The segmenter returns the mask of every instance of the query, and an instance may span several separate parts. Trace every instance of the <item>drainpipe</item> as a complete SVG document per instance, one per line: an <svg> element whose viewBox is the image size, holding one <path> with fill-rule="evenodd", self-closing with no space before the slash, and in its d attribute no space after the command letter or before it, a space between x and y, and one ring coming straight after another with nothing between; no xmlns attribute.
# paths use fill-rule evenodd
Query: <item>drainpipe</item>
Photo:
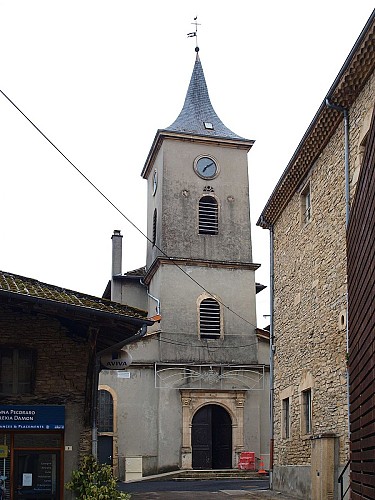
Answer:
<svg viewBox="0 0 375 500"><path fill-rule="evenodd" d="M334 109L343 114L344 120L344 139L345 143L344 146L345 154L344 152L345 174L345 199L346 217L345 226L347 231L349 223L350 209L350 190L349 167L349 114L348 109L336 104L330 102L329 98L326 98L326 103L327 107ZM350 394L349 389L349 367L348 363L349 349L349 328L348 305L348 292L346 292L346 350L347 366L346 370L347 384L347 396L348 418L348 438L350 442L350 413L349 398Z"/></svg>
<svg viewBox="0 0 375 500"><path fill-rule="evenodd" d="M147 330L147 324L144 323L135 335L132 336L125 340L104 349L99 352L95 355L94 377L93 390L93 396L92 394L93 402L92 431L92 453L93 457L97 460L98 437L97 422L98 401L98 397L99 375L101 369L100 364L100 357L104 354L108 352L112 352L120 349L126 345L135 342L140 339L146 334Z"/></svg>
<svg viewBox="0 0 375 500"><path fill-rule="evenodd" d="M336 104L330 102L329 98L326 98L326 103L327 107L331 108L343 113L344 119L344 129L345 151L345 195L346 217L346 230L348 227L349 222L350 204L349 178L349 116L348 109Z"/></svg>
<svg viewBox="0 0 375 500"><path fill-rule="evenodd" d="M148 296L156 302L156 314L157 316L160 315L160 299L159 299L151 294L149 293L148 286L144 283L142 279L140 279L140 284L146 287L146 292Z"/></svg>
<svg viewBox="0 0 375 500"><path fill-rule="evenodd" d="M270 235L270 463L269 467L270 481L270 487L272 490L273 484L273 468L274 446L274 355L275 351L274 336L274 229L273 224L269 225Z"/></svg>
<svg viewBox="0 0 375 500"><path fill-rule="evenodd" d="M261 215L261 227L269 229L270 233L270 346L269 351L270 373L270 391L269 395L270 413L270 457L269 470L270 490L273 486L273 473L274 451L274 376L274 355L275 351L274 338L274 229L273 225L266 222Z"/></svg>

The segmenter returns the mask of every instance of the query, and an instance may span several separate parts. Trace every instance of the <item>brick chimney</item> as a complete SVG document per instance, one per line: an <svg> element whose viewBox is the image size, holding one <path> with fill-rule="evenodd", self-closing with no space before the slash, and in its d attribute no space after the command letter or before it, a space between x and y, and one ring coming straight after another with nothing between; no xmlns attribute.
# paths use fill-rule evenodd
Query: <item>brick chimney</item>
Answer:
<svg viewBox="0 0 375 500"><path fill-rule="evenodd" d="M111 236L112 242L112 276L121 275L122 273L122 239L123 237L120 230L114 230L112 237Z"/></svg>

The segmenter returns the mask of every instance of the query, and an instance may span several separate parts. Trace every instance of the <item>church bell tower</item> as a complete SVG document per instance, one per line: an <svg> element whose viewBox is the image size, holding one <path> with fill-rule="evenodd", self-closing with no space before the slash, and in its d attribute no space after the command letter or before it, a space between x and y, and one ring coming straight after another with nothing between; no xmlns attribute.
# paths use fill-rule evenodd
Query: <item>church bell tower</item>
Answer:
<svg viewBox="0 0 375 500"><path fill-rule="evenodd" d="M129 462L135 458L139 468L138 474L145 475L180 469L236 469L242 451L251 451L267 460L269 445L268 421L269 417L269 348L267 335L260 334L256 327L255 292L255 271L259 266L252 261L248 170L247 155L254 142L234 133L223 124L211 104L199 54L196 48L196 57L183 108L175 121L168 127L157 131L142 172L148 184L147 208L148 230L146 267L122 274L120 263L113 265L111 284L111 298L148 311L150 317L156 316L158 320L142 339L128 346L133 361L126 374L104 373L101 377L101 387L112 390L118 417L115 438L118 454ZM121 236L118 231L112 236L114 254L119 262Z"/></svg>
<svg viewBox="0 0 375 500"><path fill-rule="evenodd" d="M155 364L155 386L159 388L159 430L166 441L158 450L159 464L165 466L169 463L171 450L175 450L175 458L181 468L230 468L235 466L241 451L249 449L263 454L268 442L266 425L260 432L261 420L267 420L266 355L260 353L256 329L255 294L255 271L259 266L252 261L248 170L247 155L254 142L237 135L226 127L216 113L211 103L197 47L195 63L183 107L176 120L167 128L158 130L141 174L148 182L148 234L146 275L143 282L148 286L149 315L154 314L156 299L161 317ZM210 429L204 443L199 442L202 428ZM220 436L225 436L224 450L219 447ZM182 417L171 417L175 411Z"/></svg>

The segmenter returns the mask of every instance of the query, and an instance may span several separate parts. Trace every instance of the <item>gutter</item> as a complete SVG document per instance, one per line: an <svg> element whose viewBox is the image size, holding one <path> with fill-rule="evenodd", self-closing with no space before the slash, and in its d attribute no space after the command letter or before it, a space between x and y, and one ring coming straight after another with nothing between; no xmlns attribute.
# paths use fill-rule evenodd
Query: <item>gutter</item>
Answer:
<svg viewBox="0 0 375 500"><path fill-rule="evenodd" d="M270 388L269 397L270 409L269 413L270 423L270 457L269 470L270 488L272 491L273 483L273 470L274 448L274 355L276 350L274 340L274 229L273 224L269 223L261 216L260 218L261 222L260 227L269 229L270 233L270 326L269 351L270 373Z"/></svg>
<svg viewBox="0 0 375 500"><path fill-rule="evenodd" d="M272 223L269 228L270 232L270 350L269 354L270 358L270 463L269 467L270 481L270 488L273 489L273 469L274 447L274 356L275 352L274 335L274 229Z"/></svg>
<svg viewBox="0 0 375 500"><path fill-rule="evenodd" d="M49 299L45 299L40 297L27 295L10 291L0 290L0 297L2 296L21 301L32 302L36 304L47 305L52 305L63 311L75 312L79 311L88 315L93 315L108 319L113 319L119 321L125 321L133 325L141 325L145 322L150 327L155 321L140 317L138 318L133 316L106 311L89 307L61 302ZM91 316L90 320L92 320Z"/></svg>

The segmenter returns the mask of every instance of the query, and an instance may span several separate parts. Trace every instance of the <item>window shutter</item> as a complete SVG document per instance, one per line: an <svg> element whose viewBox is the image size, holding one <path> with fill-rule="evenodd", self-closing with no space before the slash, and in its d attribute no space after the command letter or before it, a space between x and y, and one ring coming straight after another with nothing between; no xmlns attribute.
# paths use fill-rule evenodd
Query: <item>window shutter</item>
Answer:
<svg viewBox="0 0 375 500"><path fill-rule="evenodd" d="M157 211L155 208L153 215L153 228L152 241L152 245L155 246L156 240L157 222Z"/></svg>
<svg viewBox="0 0 375 500"><path fill-rule="evenodd" d="M200 199L199 204L199 234L207 234L218 235L218 205L217 200L213 197L209 196L205 196Z"/></svg>
<svg viewBox="0 0 375 500"><path fill-rule="evenodd" d="M220 311L220 307L219 303L215 300L211 298L203 299L200 305L200 338L215 338L220 337L221 329Z"/></svg>

